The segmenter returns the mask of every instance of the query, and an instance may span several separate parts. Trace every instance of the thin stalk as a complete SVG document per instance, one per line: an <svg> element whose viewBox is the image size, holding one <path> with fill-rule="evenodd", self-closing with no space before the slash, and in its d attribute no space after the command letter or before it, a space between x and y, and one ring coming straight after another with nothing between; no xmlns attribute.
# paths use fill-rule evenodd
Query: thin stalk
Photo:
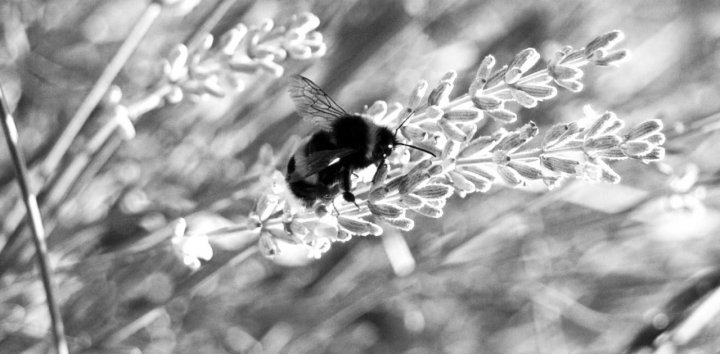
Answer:
<svg viewBox="0 0 720 354"><path fill-rule="evenodd" d="M63 133L41 166L40 170L43 183L49 178L52 171L56 168L89 115L102 98L115 77L159 14L161 7L158 3L152 2L137 22L114 58L97 81ZM40 199L46 198L52 202L42 204L50 207L54 211L58 210L64 198L82 175L85 179L91 179L97 172L84 173L86 167L96 165L95 159L99 158L108 159L120 145L117 141L109 146L105 143L112 137L117 138L116 134L117 123L111 118L100 131L93 136L82 150L57 176L51 185L44 186ZM143 98L127 106L128 114L133 122L146 113L165 104L164 96L169 92L170 86L162 83ZM14 230L0 249L0 275L4 272L25 244L18 242L24 225L18 222L9 227ZM196 29L195 34L187 40L192 41L203 37L208 33L208 28L214 27L221 18L212 14ZM213 13L220 13L230 5L227 1L218 4ZM104 153L97 154L101 146ZM21 212L19 203L15 207Z"/></svg>
<svg viewBox="0 0 720 354"><path fill-rule="evenodd" d="M27 212L27 221L31 228L36 252L36 256L40 270L42 283L46 294L46 298L51 320L51 325L57 353L64 354L69 353L68 347L64 334L64 328L59 308L55 299L51 267L49 263L44 231L41 217L35 196L30 190L27 169L22 151L18 147L18 135L14 121L7 105L4 92L0 86L0 114L2 118L3 129L16 172L18 182Z"/></svg>
<svg viewBox="0 0 720 354"><path fill-rule="evenodd" d="M115 78L139 44L160 13L162 5L155 2L151 2L133 27L125 40L93 86L48 154L39 167L39 171L31 171L40 175L38 177L43 185L52 175L67 152L72 143L96 106L102 99ZM5 245L0 250L0 254L6 254L18 247L17 240L22 230L22 223L15 224L10 219L10 228L15 229L8 238ZM22 210L19 201L12 210ZM42 192L46 192L47 186L42 185ZM0 274L4 271L4 267L0 267ZM78 167L78 163L73 163L73 167ZM50 194L57 193L50 190ZM64 170L62 174L67 175Z"/></svg>
<svg viewBox="0 0 720 354"><path fill-rule="evenodd" d="M110 62L95 83L64 130L40 167L41 174L47 176L53 172L65 154L94 109L102 99L115 78L138 46L151 26L161 13L162 5L156 2L151 2L146 8Z"/></svg>

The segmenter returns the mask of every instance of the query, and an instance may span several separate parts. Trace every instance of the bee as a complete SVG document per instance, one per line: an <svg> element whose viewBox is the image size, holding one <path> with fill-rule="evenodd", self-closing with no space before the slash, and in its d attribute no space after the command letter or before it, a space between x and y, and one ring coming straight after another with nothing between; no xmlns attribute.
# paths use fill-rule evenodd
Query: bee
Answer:
<svg viewBox="0 0 720 354"><path fill-rule="evenodd" d="M318 86L310 80L300 75L293 75L290 80L289 93L299 114L305 120L311 122L320 129L304 140L289 160L287 167L286 180L292 193L309 207L319 200L326 202L332 201L342 189L343 200L356 204L355 197L351 190L351 175L356 171L374 164L380 168L398 144L414 148L435 156L431 152L411 145L401 143L397 137L397 133L402 126L412 115L411 110L394 132L387 127L381 126L358 114L350 114L342 108Z"/></svg>

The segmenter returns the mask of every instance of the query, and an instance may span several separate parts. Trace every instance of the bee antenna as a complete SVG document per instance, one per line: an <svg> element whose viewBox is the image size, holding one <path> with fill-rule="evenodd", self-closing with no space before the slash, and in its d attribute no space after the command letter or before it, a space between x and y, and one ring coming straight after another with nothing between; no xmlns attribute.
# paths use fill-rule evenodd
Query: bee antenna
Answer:
<svg viewBox="0 0 720 354"><path fill-rule="evenodd" d="M428 150L415 146L398 142L396 145L401 145L416 149L420 151L424 152L433 156L434 157L436 157L436 155Z"/></svg>
<svg viewBox="0 0 720 354"><path fill-rule="evenodd" d="M394 133L395 138L396 137L399 130L414 114L415 113L414 110L410 110L409 113L409 114L401 123L396 129Z"/></svg>

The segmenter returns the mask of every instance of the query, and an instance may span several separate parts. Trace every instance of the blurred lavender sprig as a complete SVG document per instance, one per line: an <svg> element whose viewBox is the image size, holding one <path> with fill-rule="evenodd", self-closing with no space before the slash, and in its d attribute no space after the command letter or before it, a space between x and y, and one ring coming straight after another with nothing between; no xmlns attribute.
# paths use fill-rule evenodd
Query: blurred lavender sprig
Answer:
<svg viewBox="0 0 720 354"><path fill-rule="evenodd" d="M506 65L496 67L495 57L489 55L482 62L472 83L464 95L450 99L457 73L449 71L428 94L428 82L421 81L411 93L407 106L397 103L376 102L361 113L378 124L395 127L408 114L414 115L399 132L412 144L433 152L436 157L428 158L426 154L416 151L400 150L391 156L378 172L361 173L354 188L360 208L336 199L337 213L321 202L310 209L299 207L287 190L282 172L276 171L269 186L269 192L262 196L250 218L250 227L260 231L260 249L269 257L276 255L287 245L299 245L307 248L310 257L317 258L329 249L333 242L344 242L355 236L381 235L384 224L408 231L414 227L413 214L440 219L447 200L453 193L463 197L471 193L486 192L496 183L518 188L537 181L553 188L563 179L573 177L599 182L618 183L621 177L608 165L610 161L632 158L648 163L664 157L662 122L658 120L646 121L624 133L619 133L626 123L611 112L595 113L588 107L583 118L578 121L554 126L546 134L539 148L527 148L528 143L538 136L539 130L535 123L531 122L513 130L499 129L491 135L476 136L480 123L489 118L501 124L517 121L517 115L506 107L507 102L516 102L526 108L536 107L539 102L556 97L558 85L573 92L581 90L582 67L589 64L604 66L617 63L628 56L627 50L611 50L623 37L620 31L612 31L596 38L583 48L564 47L549 61L544 69L530 72L540 59L538 52L531 48L521 51Z"/></svg>
<svg viewBox="0 0 720 354"><path fill-rule="evenodd" d="M180 103L186 97L194 101L198 101L205 97L223 97L231 93L242 91L245 87L245 82L258 72L267 72L276 78L282 76L284 72L283 64L287 59L308 60L324 56L326 49L322 34L316 30L320 23L318 17L311 13L302 13L291 17L289 23L276 26L272 19L267 19L260 25L247 27L244 23L239 23L219 37L218 43L211 34L207 34L199 47L191 53L185 44L177 44L162 63L163 74L151 92L138 100L127 102L121 102L121 93L113 95L109 92L107 101L111 117L108 124L97 135L106 135L117 127L121 132L124 139L131 139L135 135L132 123L145 113L165 105Z"/></svg>
<svg viewBox="0 0 720 354"><path fill-rule="evenodd" d="M171 52L163 63L164 83L170 87L165 96L168 102L177 103L186 96L197 97L204 95L222 97L230 91L241 91L244 87L243 75L253 74L259 71L267 72L276 77L282 76L284 72L283 62L290 58L298 60L306 60L323 56L327 50L322 34L316 30L320 23L319 19L311 13L303 13L292 17L288 24L276 26L270 18L259 25L250 27L240 23L216 39L209 33L198 49L191 53L184 44L177 45Z"/></svg>
<svg viewBox="0 0 720 354"><path fill-rule="evenodd" d="M244 90L244 80L262 70L280 78L284 71L282 63L289 59L307 60L324 56L326 49L322 34L316 30L321 21L312 13L293 15L287 24L276 26L273 20L267 19L261 25L248 27L241 22L220 36L216 44L213 35L207 34L199 47L191 53L185 44L178 44L163 62L163 76L151 93L134 102L122 102L122 93L117 89L111 90L106 97L110 118L88 143L88 151L97 151L116 128L125 141L135 137L134 121L144 114L167 103L177 104L187 97L193 100L199 100L206 96L222 97L229 93ZM211 260L213 252L206 235L186 233L185 222L181 219L175 226L172 244L177 254L188 267L195 270L200 267L200 260Z"/></svg>

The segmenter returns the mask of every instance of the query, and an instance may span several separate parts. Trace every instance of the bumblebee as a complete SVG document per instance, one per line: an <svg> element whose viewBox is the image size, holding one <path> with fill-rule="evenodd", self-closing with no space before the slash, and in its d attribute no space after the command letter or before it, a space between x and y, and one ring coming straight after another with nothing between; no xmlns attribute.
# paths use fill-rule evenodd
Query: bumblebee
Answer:
<svg viewBox="0 0 720 354"><path fill-rule="evenodd" d="M291 79L289 93L299 114L304 120L312 122L319 130L306 138L290 159L287 166L286 180L292 193L309 207L319 200L330 201L342 190L343 199L349 202L355 203L355 196L351 190L351 176L354 171L363 169L375 163L379 168L397 145L409 146L433 154L425 150L398 142L397 132L410 116L406 118L394 132L386 127L378 125L361 115L348 113L311 80L299 75L293 75Z"/></svg>

